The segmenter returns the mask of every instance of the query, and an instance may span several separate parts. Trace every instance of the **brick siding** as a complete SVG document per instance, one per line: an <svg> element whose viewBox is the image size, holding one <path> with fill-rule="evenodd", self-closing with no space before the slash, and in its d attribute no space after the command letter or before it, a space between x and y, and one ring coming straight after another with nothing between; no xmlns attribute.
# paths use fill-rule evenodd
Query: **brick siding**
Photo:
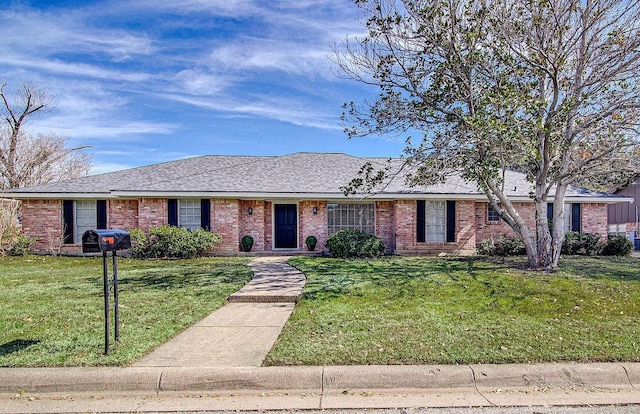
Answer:
<svg viewBox="0 0 640 414"><path fill-rule="evenodd" d="M511 237L515 236L513 229L503 220L496 222L488 222L488 202L475 202L475 209L476 233L476 245L486 239L493 237L498 237L504 235ZM533 203L515 202L513 204L518 211L531 231L535 234L535 207Z"/></svg>
<svg viewBox="0 0 640 414"><path fill-rule="evenodd" d="M239 223L240 209L238 200L230 199L213 199L211 205L211 228L212 232L220 234L222 242L216 246L215 251L222 253L234 253L239 251L240 233Z"/></svg>
<svg viewBox="0 0 640 414"><path fill-rule="evenodd" d="M396 246L395 216L394 211L394 201L377 201L375 204L375 233L380 238L384 245L387 252L395 252Z"/></svg>
<svg viewBox="0 0 640 414"><path fill-rule="evenodd" d="M138 200L109 200L108 205L108 227L113 228L131 230L139 227L138 220Z"/></svg>
<svg viewBox="0 0 640 414"><path fill-rule="evenodd" d="M605 240L608 232L608 208L606 204L600 203L595 203L591 204L581 204L581 232L586 233L596 233L600 235L602 240Z"/></svg>
<svg viewBox="0 0 640 414"><path fill-rule="evenodd" d="M456 243L416 243L417 200L397 200L392 201L376 201L375 206L375 232L382 240L388 251L403 254L465 254L475 252L475 246L487 238L514 234L511 228L503 221L495 223L487 221L487 203L464 200L456 200ZM221 235L222 241L212 252L220 254L238 254L240 240L245 234L254 237L254 252L272 251L273 239L273 202L260 200L211 199L211 231ZM26 235L37 239L32 250L39 252L49 251L53 242L63 240L62 200L23 200L22 205L22 228ZM143 198L138 200L108 200L108 227L129 229L138 228L146 231L153 227L167 224L167 198ZM325 249L327 236L327 201L317 200L306 200L298 202L298 249L305 250L304 240L311 234L318 239L317 251ZM582 232L597 233L604 238L607 233L607 204L582 204L581 211ZM535 212L533 203L514 203L533 232ZM62 252L75 253L80 251L80 240L73 245L62 246ZM247 214L250 206L253 214ZM312 212L317 206L317 214Z"/></svg>
<svg viewBox="0 0 640 414"><path fill-rule="evenodd" d="M259 251L265 251L265 210L264 201L260 200L241 200L239 203L239 235L238 244L242 237L248 235L254 238L254 242L252 250ZM252 208L252 214L248 215L249 208Z"/></svg>
<svg viewBox="0 0 640 414"><path fill-rule="evenodd" d="M167 199L157 198L141 198L138 203L138 223L140 230L147 231L151 228L168 224Z"/></svg>
<svg viewBox="0 0 640 414"><path fill-rule="evenodd" d="M394 210L396 241L396 251L410 251L416 249L416 225L417 203L415 200L399 200L394 202Z"/></svg>
<svg viewBox="0 0 640 414"><path fill-rule="evenodd" d="M61 244L63 236L62 200L22 200L22 230L25 235L36 239L36 241L32 246L32 250L38 252L48 252L52 243Z"/></svg>
<svg viewBox="0 0 640 414"><path fill-rule="evenodd" d="M325 248L328 235L327 201L311 200L309 201L303 201L299 203L299 245L301 249L307 249L305 241L308 236L315 236L317 240L316 251L321 251ZM314 207L318 209L315 215L313 212Z"/></svg>

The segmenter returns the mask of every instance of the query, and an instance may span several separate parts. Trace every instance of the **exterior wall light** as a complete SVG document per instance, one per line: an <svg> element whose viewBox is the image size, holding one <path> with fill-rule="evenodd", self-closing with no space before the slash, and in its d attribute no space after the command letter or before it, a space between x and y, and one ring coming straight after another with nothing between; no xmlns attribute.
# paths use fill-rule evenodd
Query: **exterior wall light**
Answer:
<svg viewBox="0 0 640 414"><path fill-rule="evenodd" d="M253 213L253 209L252 207L248 207L248 215L252 215Z"/></svg>
<svg viewBox="0 0 640 414"><path fill-rule="evenodd" d="M318 207L314 206L312 210L313 214L313 215L317 215L318 211Z"/></svg>

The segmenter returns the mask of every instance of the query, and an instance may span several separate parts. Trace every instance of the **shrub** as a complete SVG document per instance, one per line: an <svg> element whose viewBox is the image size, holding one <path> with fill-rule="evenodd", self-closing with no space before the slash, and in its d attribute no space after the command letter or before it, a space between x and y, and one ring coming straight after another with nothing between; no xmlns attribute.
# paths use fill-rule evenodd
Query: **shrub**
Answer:
<svg viewBox="0 0 640 414"><path fill-rule="evenodd" d="M13 256L23 256L29 253L30 249L32 245L36 240L35 238L31 238L22 234L20 234L15 241L8 250L8 255Z"/></svg>
<svg viewBox="0 0 640 414"><path fill-rule="evenodd" d="M570 231L565 233L564 240L563 244L561 248L561 253L564 254L574 255L578 253L578 252L582 247L581 236L579 232Z"/></svg>
<svg viewBox="0 0 640 414"><path fill-rule="evenodd" d="M146 234L140 230L135 229L130 232L132 240L131 256L139 258L191 258L199 256L206 250L212 248L221 241L220 236L203 229L198 229L193 231L183 228L172 226L161 226L153 228Z"/></svg>
<svg viewBox="0 0 640 414"><path fill-rule="evenodd" d="M250 252L254 243L254 240L252 236L248 235L244 236L243 236L240 242L241 251L246 252Z"/></svg>
<svg viewBox="0 0 640 414"><path fill-rule="evenodd" d="M603 248L603 244L600 240L600 235L596 233L585 233L581 235L582 247L586 255L592 255L599 254Z"/></svg>
<svg viewBox="0 0 640 414"><path fill-rule="evenodd" d="M369 257L380 257L384 255L384 245L378 237L358 230L342 230L327 239L326 245L330 253L336 257L346 258Z"/></svg>
<svg viewBox="0 0 640 414"><path fill-rule="evenodd" d="M564 254L574 255L580 253L591 255L598 254L602 248L602 245L599 234L591 233L585 233L581 234L577 232L570 231L565 233L565 238L562 246L561 253Z"/></svg>
<svg viewBox="0 0 640 414"><path fill-rule="evenodd" d="M492 256L500 256L523 255L526 253L524 243L517 237L509 237L505 235L496 238L490 238L481 241L478 251L480 254Z"/></svg>
<svg viewBox="0 0 640 414"><path fill-rule="evenodd" d="M612 256L629 256L634 249L634 245L629 239L624 236L611 236L607 242L604 246L602 250L602 254Z"/></svg>

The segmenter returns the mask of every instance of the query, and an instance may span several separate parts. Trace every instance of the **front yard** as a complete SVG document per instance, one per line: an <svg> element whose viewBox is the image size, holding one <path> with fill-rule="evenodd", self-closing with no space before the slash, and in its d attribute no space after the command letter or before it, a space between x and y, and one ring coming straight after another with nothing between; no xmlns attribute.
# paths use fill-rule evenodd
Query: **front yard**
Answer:
<svg viewBox="0 0 640 414"><path fill-rule="evenodd" d="M309 280L303 295L266 363L270 365L489 363L560 361L640 361L640 259L566 257L561 260L561 271L554 275L542 275L526 271L523 259L489 261L477 258L454 259L394 257L368 261L296 257L289 262L306 273ZM102 259L30 256L23 258L0 258L0 366L40 366L127 365L223 304L226 296L243 286L251 277L246 258L208 258L191 260L147 261L124 259L119 260L121 331L119 346L103 356L103 334Z"/></svg>
<svg viewBox="0 0 640 414"><path fill-rule="evenodd" d="M493 262L475 258L455 259L425 258L389 258L373 261L303 258L294 258L288 262L306 273L309 280L305 292L267 361L267 365L518 363L556 361L640 361L640 259L566 257L561 260L561 271L554 275L541 275L524 270L524 260L519 258Z"/></svg>
<svg viewBox="0 0 640 414"><path fill-rule="evenodd" d="M166 261L144 261L125 259L119 259L120 344L104 357L104 313L102 267L102 258L82 258L31 256L27 257L0 258L0 366L70 366L93 365L127 365L223 304L226 296L242 287L252 276L246 265L247 260L242 258L214 258Z"/></svg>

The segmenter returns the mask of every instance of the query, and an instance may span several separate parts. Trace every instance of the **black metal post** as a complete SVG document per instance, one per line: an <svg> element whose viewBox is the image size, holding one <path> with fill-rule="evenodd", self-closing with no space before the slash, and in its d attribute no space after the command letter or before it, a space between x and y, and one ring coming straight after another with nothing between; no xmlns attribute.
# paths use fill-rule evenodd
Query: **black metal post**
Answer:
<svg viewBox="0 0 640 414"><path fill-rule="evenodd" d="M113 260L113 278L114 300L114 315L115 337L115 342L119 342L119 311L118 288L117 262L116 250L113 250L112 256Z"/></svg>
<svg viewBox="0 0 640 414"><path fill-rule="evenodd" d="M105 350L104 354L107 355L109 351L109 283L108 266L107 253L105 250L103 253L103 271L104 293L104 302L105 310L104 308L105 320Z"/></svg>

